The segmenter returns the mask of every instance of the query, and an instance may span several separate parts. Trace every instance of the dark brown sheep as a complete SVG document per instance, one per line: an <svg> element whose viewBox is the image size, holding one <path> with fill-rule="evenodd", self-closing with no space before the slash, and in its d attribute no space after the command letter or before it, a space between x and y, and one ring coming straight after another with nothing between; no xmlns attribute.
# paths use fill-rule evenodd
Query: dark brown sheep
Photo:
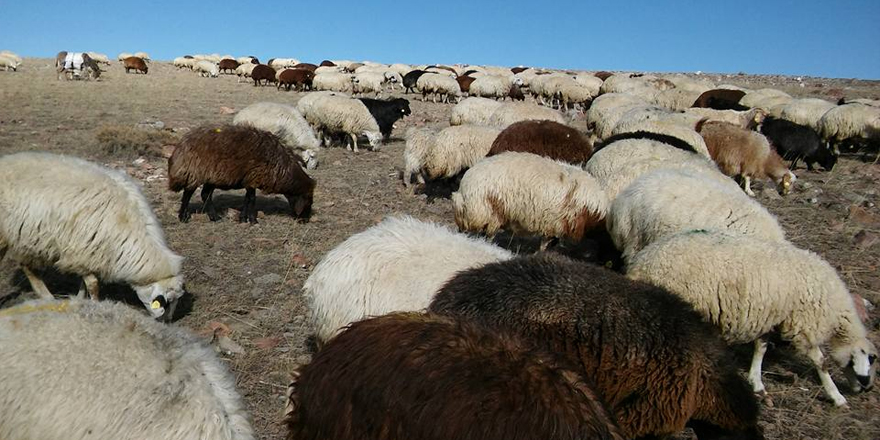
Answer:
<svg viewBox="0 0 880 440"><path fill-rule="evenodd" d="M205 210L212 222L220 219L212 200L212 194L215 188L225 190L246 188L245 203L238 220L257 224L255 201L256 188L267 194L282 194L287 198L294 216L305 219L309 216L312 204L315 181L305 173L301 159L281 142L276 135L249 126L219 125L197 127L185 136L168 160L169 188L173 191L184 191L178 216L181 222L188 222L191 216L187 209L190 199L197 188L203 186L201 194Z"/></svg>
<svg viewBox="0 0 880 440"><path fill-rule="evenodd" d="M300 63L295 65L291 68L295 69L299 69L308 70L314 73L316 70L318 66L314 64L308 63Z"/></svg>
<svg viewBox="0 0 880 440"><path fill-rule="evenodd" d="M515 68L511 68L511 72L514 74L517 74L529 69L529 67L513 67Z"/></svg>
<svg viewBox="0 0 880 440"><path fill-rule="evenodd" d="M225 73L234 74L236 69L238 68L240 64L238 61L231 59L224 59L219 62L219 69L220 73Z"/></svg>
<svg viewBox="0 0 880 440"><path fill-rule="evenodd" d="M501 331L515 331L580 365L584 376L593 380L597 391L610 406L626 438L673 435L690 425L701 440L724 438L757 440L764 438L757 423L759 407L748 383L741 377L716 328L704 322L689 304L663 289L630 280L610 270L548 253L544 253L491 264L459 273L437 293L428 311L471 321Z"/></svg>
<svg viewBox="0 0 880 440"><path fill-rule="evenodd" d="M743 111L750 109L738 103L746 93L740 90L720 89L712 89L701 94L693 103L692 107L703 108L709 108L717 110L732 110Z"/></svg>
<svg viewBox="0 0 880 440"><path fill-rule="evenodd" d="M298 69L286 69L279 74L277 87L279 90L284 86L289 91L292 85L297 91L304 91L307 87L310 88L315 75L312 70Z"/></svg>
<svg viewBox="0 0 880 440"><path fill-rule="evenodd" d="M134 70L140 73L147 74L148 68L145 61L142 58L133 56L123 59L123 65L127 74L130 70Z"/></svg>
<svg viewBox="0 0 880 440"><path fill-rule="evenodd" d="M334 67L337 65L331 61L327 60L323 60L319 65L319 66L324 67Z"/></svg>
<svg viewBox="0 0 880 440"><path fill-rule="evenodd" d="M575 129L566 125L547 120L528 120L515 123L507 127L496 137L488 154L490 156L510 151L533 153L545 157L578 165L585 163L591 156L593 152L592 142L586 136Z"/></svg>
<svg viewBox="0 0 880 440"><path fill-rule="evenodd" d="M603 81L605 81L608 77L613 76L613 73L605 71L599 71L594 73L594 76L602 80Z"/></svg>
<svg viewBox="0 0 880 440"><path fill-rule="evenodd" d="M472 325L435 316L410 313L399 313L357 322L325 345L309 364L301 368L299 375L290 386L286 422L289 428L288 440L477 440L581 440L622 439L609 413L583 377L558 357L512 335L486 331Z"/></svg>
<svg viewBox="0 0 880 440"><path fill-rule="evenodd" d="M444 70L448 71L456 75L457 77L458 73L454 68L448 66L442 65L430 65L432 66L427 66L425 70L432 68Z"/></svg>
<svg viewBox="0 0 880 440"><path fill-rule="evenodd" d="M267 65L259 64L254 67L251 73L251 77L254 81L254 85L257 86L262 85L264 80L266 85L277 82L275 69Z"/></svg>
<svg viewBox="0 0 880 440"><path fill-rule="evenodd" d="M467 75L457 76L456 80L458 83L462 93L468 93L471 83L476 79Z"/></svg>
<svg viewBox="0 0 880 440"><path fill-rule="evenodd" d="M515 84L512 84L508 93L508 97L513 101L524 101L525 97L519 85Z"/></svg>

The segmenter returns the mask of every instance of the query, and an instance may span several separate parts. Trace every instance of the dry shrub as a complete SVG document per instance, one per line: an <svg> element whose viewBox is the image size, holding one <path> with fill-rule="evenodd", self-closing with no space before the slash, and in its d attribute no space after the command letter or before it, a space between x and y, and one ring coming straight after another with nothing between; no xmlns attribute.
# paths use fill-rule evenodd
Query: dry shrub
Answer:
<svg viewBox="0 0 880 440"><path fill-rule="evenodd" d="M119 125L105 125L98 129L96 136L103 151L108 154L117 155L138 156L148 155L160 156L163 145L177 143L178 137L168 131L133 126Z"/></svg>

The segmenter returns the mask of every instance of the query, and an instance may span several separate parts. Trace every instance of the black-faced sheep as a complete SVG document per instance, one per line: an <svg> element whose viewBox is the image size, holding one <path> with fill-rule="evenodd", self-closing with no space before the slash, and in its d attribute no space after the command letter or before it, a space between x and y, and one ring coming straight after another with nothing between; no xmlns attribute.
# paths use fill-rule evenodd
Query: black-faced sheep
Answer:
<svg viewBox="0 0 880 440"><path fill-rule="evenodd" d="M276 70L268 65L258 64L251 71L250 75L253 81L255 86L262 85L264 80L266 85L277 82L276 75Z"/></svg>
<svg viewBox="0 0 880 440"><path fill-rule="evenodd" d="M599 396L588 386L589 379L555 355L511 334L489 331L468 323L460 323L443 317L415 314L394 314L355 323L325 346L308 365L301 368L288 390L287 418L288 440L449 440L453 439L508 440L544 439L551 440L622 440L615 423Z"/></svg>
<svg viewBox="0 0 880 440"><path fill-rule="evenodd" d="M380 100L368 98L359 98L367 108L378 124L382 135L386 140L389 138L396 122L402 118L412 113L410 108L409 101L403 98L397 98L386 100Z"/></svg>
<svg viewBox="0 0 880 440"><path fill-rule="evenodd" d="M279 73L277 80L278 80L277 89L284 87L289 91L292 87L296 90L303 91L311 87L315 75L312 71L303 69L286 69Z"/></svg>
<svg viewBox="0 0 880 440"><path fill-rule="evenodd" d="M826 171L830 171L837 162L838 156L827 148L818 135L812 128L782 119L767 116L761 126L760 130L768 139L777 152L786 160L791 160L791 169L795 169L799 160L803 160L806 164L807 168L812 171L814 162L822 166Z"/></svg>
<svg viewBox="0 0 880 440"><path fill-rule="evenodd" d="M692 107L699 108L708 108L718 110L730 110L743 111L750 109L739 102L746 93L740 90L722 89L712 89L701 94L693 103Z"/></svg>
<svg viewBox="0 0 880 440"><path fill-rule="evenodd" d="M579 365L585 377L592 379L597 391L611 407L626 438L677 434L687 426L693 427L701 440L732 434L737 436L722 438L763 439L757 424L758 406L748 384L740 376L716 330L704 322L691 306L663 289L629 280L609 270L545 253L494 263L461 272L440 289L429 308L431 312L471 321L490 328L518 333Z"/></svg>
<svg viewBox="0 0 880 440"><path fill-rule="evenodd" d="M139 73L148 74L148 68L144 59L138 57L129 57L122 60L125 71L128 73L132 70Z"/></svg>
<svg viewBox="0 0 880 440"><path fill-rule="evenodd" d="M268 194L283 194L289 202L293 215L305 219L311 212L315 182L304 172L302 160L286 147L276 135L247 125L223 125L198 127L185 136L168 161L169 188L174 192L184 190L178 217L181 222L187 222L191 217L188 208L190 199L199 186L203 186L201 194L205 210L212 222L220 219L212 200L212 194L215 188L225 190L246 188L245 202L239 217L239 222L257 223L256 198L256 188Z"/></svg>
<svg viewBox="0 0 880 440"><path fill-rule="evenodd" d="M555 160L562 161L577 165L581 165L587 162L593 153L593 145L588 137L572 127L552 121L544 120L539 121L529 120L515 123L507 127L495 138L488 156L492 156L507 151L512 151L532 153Z"/></svg>

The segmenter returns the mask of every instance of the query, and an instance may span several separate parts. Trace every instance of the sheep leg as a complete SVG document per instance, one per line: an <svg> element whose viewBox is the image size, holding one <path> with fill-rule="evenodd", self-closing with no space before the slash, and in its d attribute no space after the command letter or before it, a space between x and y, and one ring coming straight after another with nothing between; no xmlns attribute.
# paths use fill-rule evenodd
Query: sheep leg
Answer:
<svg viewBox="0 0 880 440"><path fill-rule="evenodd" d="M239 216L239 222L244 222L246 221L255 224L257 223L255 205L255 188L246 188L245 202L241 212Z"/></svg>
<svg viewBox="0 0 880 440"><path fill-rule="evenodd" d="M40 297L46 299L53 299L54 297L47 287L43 281L26 266L22 264L21 268L24 273L28 279L35 293Z"/></svg>
<svg viewBox="0 0 880 440"><path fill-rule="evenodd" d="M201 194L201 198L204 204L203 211L207 213L208 216L211 221L217 221L222 218L217 214L215 205L214 205L212 196L214 189L215 189L213 185L205 184L202 189Z"/></svg>
<svg viewBox="0 0 880 440"><path fill-rule="evenodd" d="M191 198L194 193L196 188L188 189L185 189L182 197L181 204L178 214L179 221L185 223L189 221L191 217L191 213L188 212L188 206Z"/></svg>
<svg viewBox="0 0 880 440"><path fill-rule="evenodd" d="M821 382L827 397L828 397L833 401L836 406L843 406L847 404L845 397L840 393L824 364L824 356L818 346L814 346L809 349L807 355L813 363L817 370Z"/></svg>
<svg viewBox="0 0 880 440"><path fill-rule="evenodd" d="M358 153L359 152L357 144L357 135L353 133L351 133L349 134L352 142L353 150L354 153Z"/></svg>
<svg viewBox="0 0 880 440"><path fill-rule="evenodd" d="M86 291L89 295L92 300L99 300L99 285L97 277L93 274L86 274L82 280Z"/></svg>
<svg viewBox="0 0 880 440"><path fill-rule="evenodd" d="M755 341L753 357L748 375L748 379L755 393L765 393L765 387L762 381L762 364L763 358L767 350L768 345L766 341L760 338Z"/></svg>
<svg viewBox="0 0 880 440"><path fill-rule="evenodd" d="M747 195L752 196L750 197L755 197L755 194L751 189L750 185L751 181L749 176L743 176L743 182L742 184L743 188Z"/></svg>

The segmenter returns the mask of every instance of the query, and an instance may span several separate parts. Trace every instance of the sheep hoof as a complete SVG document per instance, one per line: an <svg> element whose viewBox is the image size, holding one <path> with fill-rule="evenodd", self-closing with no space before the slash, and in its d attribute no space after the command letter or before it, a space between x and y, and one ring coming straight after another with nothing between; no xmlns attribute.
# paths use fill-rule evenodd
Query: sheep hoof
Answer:
<svg viewBox="0 0 880 440"><path fill-rule="evenodd" d="M187 212L185 213L180 213L178 217L180 222L183 223L187 223L189 222L191 218L191 214Z"/></svg>

